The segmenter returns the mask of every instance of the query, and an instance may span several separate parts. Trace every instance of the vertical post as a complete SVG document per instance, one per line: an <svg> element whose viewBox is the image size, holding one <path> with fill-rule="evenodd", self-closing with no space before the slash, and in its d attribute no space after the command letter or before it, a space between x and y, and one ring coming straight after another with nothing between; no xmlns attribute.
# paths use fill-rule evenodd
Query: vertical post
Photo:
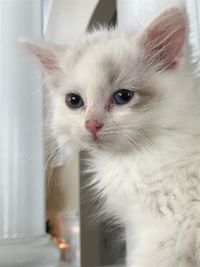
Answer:
<svg viewBox="0 0 200 267"><path fill-rule="evenodd" d="M28 58L24 57L24 52L19 43L19 38L23 36L35 39L41 38L41 15L42 13L40 0L7 0L5 1L0 1L0 97L0 206L0 266L5 267L9 266L22 267L53 267L57 266L59 257L58 251L45 233L44 220L45 222L45 196L43 171L42 110L42 104L41 81L39 73L35 71Z"/></svg>
<svg viewBox="0 0 200 267"><path fill-rule="evenodd" d="M68 162L66 166L56 173L56 177L52 177L51 179L55 178L58 182L58 188L65 188L64 194L59 193L56 197L57 201L54 202L53 209L50 206L48 211L51 221L56 221L54 229L54 234L58 236L59 235L68 240L70 244L70 252L67 250L62 250L63 261L64 260L74 266L90 265L94 264L94 260L97 253L91 253L89 249L93 246L87 246L88 240L88 235L84 235L84 239L82 239L84 230L82 226L86 220L82 216L85 212L80 213L80 205L79 162L79 155L77 154L72 156L72 160ZM52 6L48 22L46 25L45 39L52 42L69 43L84 35L87 29L89 22L99 0L86 0L82 1L76 0L54 0L52 1L46 1ZM59 203L63 203L62 208L59 207ZM51 200L53 199L51 193ZM66 230L64 232L60 229ZM88 254L84 253L88 251Z"/></svg>

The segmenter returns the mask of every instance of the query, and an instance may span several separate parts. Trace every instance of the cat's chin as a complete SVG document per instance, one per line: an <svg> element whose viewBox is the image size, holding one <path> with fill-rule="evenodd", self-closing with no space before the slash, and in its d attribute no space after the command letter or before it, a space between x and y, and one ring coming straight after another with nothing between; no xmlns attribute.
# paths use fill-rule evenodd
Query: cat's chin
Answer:
<svg viewBox="0 0 200 267"><path fill-rule="evenodd" d="M103 149L103 146L105 146L105 143L101 138L97 137L92 137L91 135L91 137L84 139L83 144L84 147L88 149L93 149L91 150L95 149L100 150L98 149Z"/></svg>
<svg viewBox="0 0 200 267"><path fill-rule="evenodd" d="M107 152L113 154L119 153L122 154L127 154L131 152L130 150L130 146L127 146L117 141L119 140L107 139L96 137L93 138L87 138L87 140L84 140L82 144L82 147L87 150L93 152L98 151Z"/></svg>

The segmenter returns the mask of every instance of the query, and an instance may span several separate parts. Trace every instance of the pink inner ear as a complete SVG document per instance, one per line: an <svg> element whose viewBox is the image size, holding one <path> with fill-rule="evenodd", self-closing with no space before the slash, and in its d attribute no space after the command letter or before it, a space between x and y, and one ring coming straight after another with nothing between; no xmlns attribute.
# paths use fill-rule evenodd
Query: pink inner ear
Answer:
<svg viewBox="0 0 200 267"><path fill-rule="evenodd" d="M59 56L60 54L65 52L66 48L65 46L55 45L42 42L38 42L25 40L22 39L21 42L26 48L31 53L36 56L40 63L43 68L44 72L48 74L48 82L50 86L56 89L56 88L60 87L61 84L63 80L63 72L61 68L59 60Z"/></svg>
<svg viewBox="0 0 200 267"><path fill-rule="evenodd" d="M52 56L53 57L49 57L44 55L38 55L38 57L40 61L43 66L47 71L51 72L55 70L59 70L58 64L56 58Z"/></svg>
<svg viewBox="0 0 200 267"><path fill-rule="evenodd" d="M168 68L172 68L177 65L178 59L181 55L182 49L185 41L186 33L186 25L185 16L183 10L174 7L166 10L157 18L152 22L143 35L142 40L142 44L144 47L148 57L150 61L161 66L166 69Z"/></svg>
<svg viewBox="0 0 200 267"><path fill-rule="evenodd" d="M50 74L51 74L55 71L61 70L60 69L56 53L56 49L53 49L53 47L51 47L51 45L38 42L26 41L27 40L23 41L22 41L28 50L38 58L45 71Z"/></svg>

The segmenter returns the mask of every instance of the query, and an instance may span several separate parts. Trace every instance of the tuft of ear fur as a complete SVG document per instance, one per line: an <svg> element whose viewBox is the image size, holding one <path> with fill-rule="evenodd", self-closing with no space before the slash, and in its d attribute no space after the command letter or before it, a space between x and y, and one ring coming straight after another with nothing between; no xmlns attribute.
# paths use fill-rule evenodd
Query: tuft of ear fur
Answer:
<svg viewBox="0 0 200 267"><path fill-rule="evenodd" d="M158 64L160 69L171 69L176 67L183 52L183 47L185 42L187 29L186 23L187 25L185 13L183 8L176 7L172 7L167 9L158 16L147 28L143 34L141 39L143 48L144 48L146 56L150 62L154 64Z"/></svg>
<svg viewBox="0 0 200 267"><path fill-rule="evenodd" d="M20 40L20 41L29 52L36 56L44 70L46 72L51 75L52 74L55 72L58 72L60 69L59 63L59 59L58 59L60 51L64 51L64 47L60 45L54 45L47 43L43 42L31 41L23 39Z"/></svg>
<svg viewBox="0 0 200 267"><path fill-rule="evenodd" d="M53 88L55 88L59 87L62 80L63 74L62 69L60 65L60 61L61 55L65 52L66 48L67 47L56 44L51 44L43 42L32 41L24 39L19 40L25 48L37 58L44 72L49 83L48 84L53 86Z"/></svg>

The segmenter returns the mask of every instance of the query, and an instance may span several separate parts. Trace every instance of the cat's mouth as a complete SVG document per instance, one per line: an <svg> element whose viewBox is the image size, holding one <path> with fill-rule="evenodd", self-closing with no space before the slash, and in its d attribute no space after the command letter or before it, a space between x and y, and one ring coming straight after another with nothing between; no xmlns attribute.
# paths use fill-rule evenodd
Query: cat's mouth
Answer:
<svg viewBox="0 0 200 267"><path fill-rule="evenodd" d="M98 146L103 145L104 142L100 136L92 136L90 144L91 143L93 145Z"/></svg>
<svg viewBox="0 0 200 267"><path fill-rule="evenodd" d="M85 149L92 150L113 150L115 146L114 144L116 140L112 138L114 137L112 136L107 136L99 134L95 136L90 135L84 136L82 139L82 143Z"/></svg>
<svg viewBox="0 0 200 267"><path fill-rule="evenodd" d="M99 135L93 136L92 135L90 136L84 137L82 140L84 144L84 146L86 146L88 148L96 149L100 149L104 147L106 143L106 140Z"/></svg>

